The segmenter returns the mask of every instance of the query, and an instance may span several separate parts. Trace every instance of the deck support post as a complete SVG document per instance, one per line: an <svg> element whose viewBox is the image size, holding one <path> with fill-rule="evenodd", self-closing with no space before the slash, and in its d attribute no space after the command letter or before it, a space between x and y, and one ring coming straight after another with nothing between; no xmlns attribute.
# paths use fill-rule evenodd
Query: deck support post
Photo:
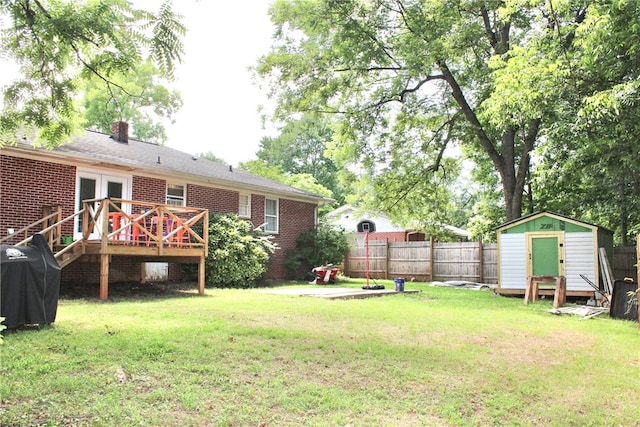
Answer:
<svg viewBox="0 0 640 427"><path fill-rule="evenodd" d="M109 261L110 255L102 253L100 257L100 292L99 296L100 300L106 300L108 297L108 290L109 268Z"/></svg>
<svg viewBox="0 0 640 427"><path fill-rule="evenodd" d="M204 294L205 290L205 258L204 256L200 256L198 271L198 290L200 295Z"/></svg>

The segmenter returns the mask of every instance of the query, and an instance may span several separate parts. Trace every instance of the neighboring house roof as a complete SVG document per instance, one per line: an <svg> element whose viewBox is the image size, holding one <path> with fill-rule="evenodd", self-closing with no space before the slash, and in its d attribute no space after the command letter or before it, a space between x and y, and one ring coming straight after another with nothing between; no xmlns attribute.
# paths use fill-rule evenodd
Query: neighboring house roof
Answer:
<svg viewBox="0 0 640 427"><path fill-rule="evenodd" d="M343 228L347 231L357 231L357 224L364 220L375 222L376 232L410 232L419 231L418 227L412 228L401 227L395 224L388 218L384 214L367 212L361 212L358 208L348 205L344 205L326 214L326 218L332 223ZM442 225L441 227L451 233L459 237L469 239L470 233L462 229L448 225Z"/></svg>
<svg viewBox="0 0 640 427"><path fill-rule="evenodd" d="M326 218L332 223L343 228L347 231L357 231L357 224L363 220L369 220L375 223L376 232L384 232L407 231L407 229L396 225L388 218L382 214L366 212L359 212L357 208L347 205L345 205L327 213Z"/></svg>
<svg viewBox="0 0 640 427"><path fill-rule="evenodd" d="M59 158L67 161L74 160L96 167L114 168L124 172L142 171L167 178L182 179L190 183L202 182L207 184L256 191L305 200L314 203L321 203L334 201L329 198L299 189L226 165L199 157L168 147L131 139L122 143L110 135L93 131L86 131L83 135L76 137L70 142L52 149L36 148L26 138L14 145L2 147L2 151L17 151L26 154L38 154L38 157Z"/></svg>

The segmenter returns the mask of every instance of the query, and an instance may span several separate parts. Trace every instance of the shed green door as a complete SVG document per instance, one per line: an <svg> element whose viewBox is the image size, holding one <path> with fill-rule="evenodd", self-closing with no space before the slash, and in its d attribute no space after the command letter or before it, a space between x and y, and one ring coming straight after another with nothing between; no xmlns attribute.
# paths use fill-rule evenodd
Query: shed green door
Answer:
<svg viewBox="0 0 640 427"><path fill-rule="evenodd" d="M527 263L527 276L561 276L565 275L564 254L564 232L532 232L525 233L526 237Z"/></svg>
<svg viewBox="0 0 640 427"><path fill-rule="evenodd" d="M537 238L532 238L532 270L534 276L559 276L559 246L558 237L539 237Z"/></svg>

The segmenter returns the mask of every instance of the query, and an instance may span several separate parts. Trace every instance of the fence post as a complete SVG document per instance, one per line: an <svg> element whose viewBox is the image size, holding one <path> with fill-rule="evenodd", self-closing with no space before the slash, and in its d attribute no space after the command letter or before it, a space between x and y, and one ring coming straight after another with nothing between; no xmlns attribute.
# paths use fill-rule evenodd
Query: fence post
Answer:
<svg viewBox="0 0 640 427"><path fill-rule="evenodd" d="M389 279L389 242L388 238L386 239L385 240L385 264L384 271L385 269L384 275L385 279Z"/></svg>
<svg viewBox="0 0 640 427"><path fill-rule="evenodd" d="M343 268L343 274L348 277L350 276L349 271L349 256L351 249L352 248L350 248L345 255L344 259Z"/></svg>
<svg viewBox="0 0 640 427"><path fill-rule="evenodd" d="M434 275L434 238L435 237L431 236L429 242L430 242L429 261L429 267L430 281L434 281L435 280Z"/></svg>
<svg viewBox="0 0 640 427"><path fill-rule="evenodd" d="M484 262L483 245L482 236L481 234L478 241L479 255L479 283L484 283Z"/></svg>

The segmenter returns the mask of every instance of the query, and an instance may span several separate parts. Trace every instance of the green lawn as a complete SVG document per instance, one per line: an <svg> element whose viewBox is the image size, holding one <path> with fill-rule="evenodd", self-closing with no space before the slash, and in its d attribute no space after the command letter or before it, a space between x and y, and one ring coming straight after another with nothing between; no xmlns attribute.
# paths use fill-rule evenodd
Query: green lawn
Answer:
<svg viewBox="0 0 640 427"><path fill-rule="evenodd" d="M640 330L635 322L610 319L605 315L583 321L575 316L549 314L550 300L524 305L522 298L497 297L490 292L435 287L408 282L405 288L421 290L415 294L400 294L368 299L335 300L263 293L259 290L209 289L200 297L191 285L186 292L149 292L147 287L131 293L110 289L110 301L101 302L95 298L61 298L54 326L6 333L1 350L0 426L127 426L138 425L181 426L353 426L534 425L545 426L640 425ZM361 286L362 281L344 281L335 286ZM393 289L392 281L381 282Z"/></svg>

